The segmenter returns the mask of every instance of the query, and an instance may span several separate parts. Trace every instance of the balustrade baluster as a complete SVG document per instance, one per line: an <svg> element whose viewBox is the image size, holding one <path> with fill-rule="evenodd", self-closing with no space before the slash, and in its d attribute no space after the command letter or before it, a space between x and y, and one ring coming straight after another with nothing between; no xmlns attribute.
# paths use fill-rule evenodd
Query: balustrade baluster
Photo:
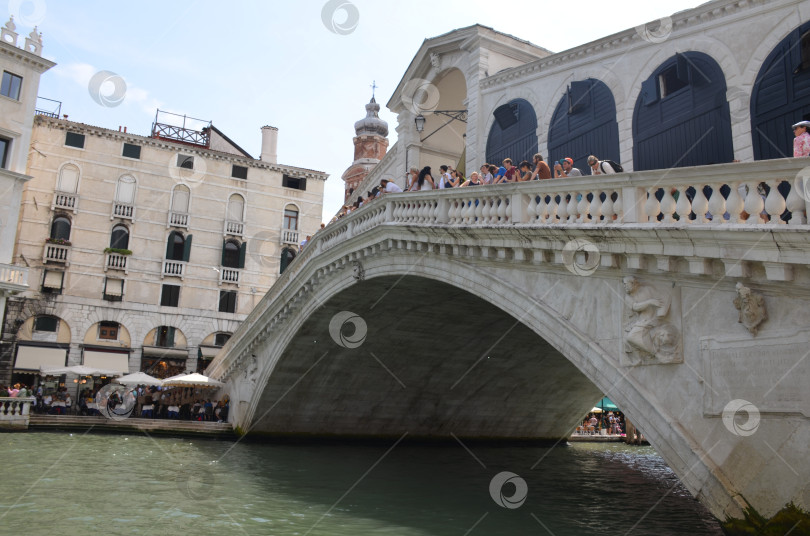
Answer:
<svg viewBox="0 0 810 536"><path fill-rule="evenodd" d="M590 212L590 208L591 202L588 201L588 192L584 191L580 194L581 196L577 208L579 215L577 221L580 223L588 223L591 221Z"/></svg>
<svg viewBox="0 0 810 536"><path fill-rule="evenodd" d="M499 199L499 204L497 212L498 218L498 222L502 224L507 223L507 204L505 198Z"/></svg>
<svg viewBox="0 0 810 536"><path fill-rule="evenodd" d="M652 222L656 222L658 216L661 211L660 203L655 196L657 190L656 186L647 190L647 199L644 205L644 209L649 221Z"/></svg>
<svg viewBox="0 0 810 536"><path fill-rule="evenodd" d="M703 192L705 184L694 184L695 194L692 203L692 210L696 216L695 223L705 223L709 221L706 216L707 212L709 212L709 201L705 196Z"/></svg>
<svg viewBox="0 0 810 536"><path fill-rule="evenodd" d="M689 187L681 185L682 186L677 186L678 198L675 208L681 224L691 224L690 215L692 211L692 206L688 198L686 191Z"/></svg>
<svg viewBox="0 0 810 536"><path fill-rule="evenodd" d="M663 222L668 223L674 222L673 214L676 212L676 203L671 191L671 187L664 187L663 189L664 193L660 202L660 209L663 216Z"/></svg>
<svg viewBox="0 0 810 536"><path fill-rule="evenodd" d="M475 223L479 225L483 223L483 198L476 198L474 201L475 207L474 211L475 219Z"/></svg>
<svg viewBox="0 0 810 536"><path fill-rule="evenodd" d="M729 221L732 223L753 223L759 220L757 218L751 218L750 222L739 219L744 207L744 201L740 196L738 191L739 183L735 183L728 184L730 191L726 203L726 210L730 216ZM722 214L714 216L722 218Z"/></svg>
<svg viewBox="0 0 810 536"><path fill-rule="evenodd" d="M612 223L615 212L615 206L612 197L613 191L608 190L603 193L605 193L605 200L601 202L601 206L600 209L603 220L601 220L605 223Z"/></svg>
<svg viewBox="0 0 810 536"><path fill-rule="evenodd" d="M577 196L577 192L572 192L570 195L567 208L568 217L567 221L570 223L575 223L577 220Z"/></svg>
<svg viewBox="0 0 810 536"><path fill-rule="evenodd" d="M788 225L807 224L806 203L802 196L808 196L810 192L807 188L808 184L808 179L799 175L792 183L786 201L786 207L791 213L791 218Z"/></svg>
<svg viewBox="0 0 810 536"><path fill-rule="evenodd" d="M565 193L559 193L559 201L556 203L557 205L556 215L560 224L564 224L567 220L568 214L567 208L568 204Z"/></svg>
<svg viewBox="0 0 810 536"><path fill-rule="evenodd" d="M541 223L548 223L549 213L549 204L545 202L546 194L540 194L539 197L540 201L536 209L537 216L537 220Z"/></svg>
<svg viewBox="0 0 810 536"><path fill-rule="evenodd" d="M726 201L720 191L720 187L716 184L712 186L712 193L708 203L709 212L712 216L712 224L721 224L725 223L723 216L726 211Z"/></svg>
<svg viewBox="0 0 810 536"><path fill-rule="evenodd" d="M755 191L762 206L770 217L770 224L773 225L787 224L781 217L787 208L787 204L781 193L778 189L781 179L772 179L767 181L770 191L765 201L763 202L760 195ZM747 212L747 203L746 210Z"/></svg>
<svg viewBox="0 0 810 536"><path fill-rule="evenodd" d="M532 194L529 194L529 202L527 206L527 218L529 223L534 223L537 219L537 211L536 213L537 208L536 195Z"/></svg>

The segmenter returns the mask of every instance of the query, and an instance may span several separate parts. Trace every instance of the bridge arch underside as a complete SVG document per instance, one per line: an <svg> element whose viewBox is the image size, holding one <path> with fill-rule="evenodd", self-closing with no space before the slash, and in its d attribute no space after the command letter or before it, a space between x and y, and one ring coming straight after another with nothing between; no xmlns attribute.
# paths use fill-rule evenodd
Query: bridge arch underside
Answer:
<svg viewBox="0 0 810 536"><path fill-rule="evenodd" d="M360 281L331 298L302 325L277 362L256 408L250 433L392 437L408 437L557 440L567 436L603 392L570 361L534 331L498 307L466 291L438 281L412 276L389 276ZM351 311L364 320L367 332L362 344L355 348L340 347L330 335L330 322L342 311ZM361 335L364 329L348 320L340 331L349 341Z"/></svg>

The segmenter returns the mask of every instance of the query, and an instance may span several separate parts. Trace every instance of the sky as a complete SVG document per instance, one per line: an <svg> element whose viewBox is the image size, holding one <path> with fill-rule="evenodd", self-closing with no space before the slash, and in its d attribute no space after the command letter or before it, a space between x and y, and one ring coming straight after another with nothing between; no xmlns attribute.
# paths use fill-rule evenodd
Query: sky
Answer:
<svg viewBox="0 0 810 536"><path fill-rule="evenodd" d="M342 206L344 187L340 177L353 161L354 122L362 118L376 81L376 99L381 105L380 117L389 123L389 147L396 142L396 116L384 107L424 39L478 23L558 52L700 5L698 0L671 0L665 4L640 0L616 1L580 0L574 8L569 2L497 0L438 1L344 0L255 1L179 0L124 2L81 0L0 0L14 17L21 42L35 24L43 35L43 56L58 64L41 78L39 96L63 102L61 111L71 120L112 129L127 125L129 133L148 135L158 109L210 121L256 159L260 157L261 127L267 124L279 128L278 163L328 172L324 198L324 222Z"/></svg>

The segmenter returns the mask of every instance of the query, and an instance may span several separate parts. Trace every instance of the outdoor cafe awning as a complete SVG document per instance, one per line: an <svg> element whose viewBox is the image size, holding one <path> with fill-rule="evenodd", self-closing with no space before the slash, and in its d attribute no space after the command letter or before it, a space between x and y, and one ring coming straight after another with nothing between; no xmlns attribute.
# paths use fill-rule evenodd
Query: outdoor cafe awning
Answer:
<svg viewBox="0 0 810 536"><path fill-rule="evenodd" d="M18 345L16 358L14 368L19 369L39 370L43 368L65 367L67 353L67 349L61 348L34 346Z"/></svg>
<svg viewBox="0 0 810 536"><path fill-rule="evenodd" d="M84 365L93 368L117 371L121 373L127 373L129 370L128 358L129 352L112 352L96 350L91 350L85 349L83 353L84 359Z"/></svg>

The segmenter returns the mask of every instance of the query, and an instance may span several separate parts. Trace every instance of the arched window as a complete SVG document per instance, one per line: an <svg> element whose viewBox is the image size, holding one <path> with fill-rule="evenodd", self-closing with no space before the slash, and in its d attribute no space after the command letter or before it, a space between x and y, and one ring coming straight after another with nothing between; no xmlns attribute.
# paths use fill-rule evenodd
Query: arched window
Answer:
<svg viewBox="0 0 810 536"><path fill-rule="evenodd" d="M190 191L188 187L184 185L176 185L173 191L171 210L174 212L183 213L188 213L190 196Z"/></svg>
<svg viewBox="0 0 810 536"><path fill-rule="evenodd" d="M182 233L173 231L169 235L167 246L166 259L169 260L181 261L185 260L186 241Z"/></svg>
<svg viewBox="0 0 810 536"><path fill-rule="evenodd" d="M298 230L298 212L297 208L293 205L288 205L284 211L284 220L283 225L285 230L291 230L295 231Z"/></svg>
<svg viewBox="0 0 810 536"><path fill-rule="evenodd" d="M115 202L126 204L134 204L136 182L134 178L129 176L121 176L118 180L115 198Z"/></svg>
<svg viewBox="0 0 810 536"><path fill-rule="evenodd" d="M231 240L224 241L222 257L222 266L230 268L240 268L240 246L235 240Z"/></svg>
<svg viewBox="0 0 810 536"><path fill-rule="evenodd" d="M280 273L283 273L295 257L295 251L290 248L284 248L281 253Z"/></svg>
<svg viewBox="0 0 810 536"><path fill-rule="evenodd" d="M532 161L532 157L538 151L537 124L536 114L532 106L528 101L521 99L516 99L497 108L493 113L495 120L491 128L487 139L486 152L487 162L500 166L503 160L508 157L517 165L522 160Z"/></svg>
<svg viewBox="0 0 810 536"><path fill-rule="evenodd" d="M114 226L112 230L110 242L110 248L119 249L128 249L129 233L128 228L124 225L119 224Z"/></svg>
<svg viewBox="0 0 810 536"><path fill-rule="evenodd" d="M71 223L70 219L64 216L58 216L54 218L51 227L50 234L50 238L55 240L57 239L66 240L70 240Z"/></svg>
<svg viewBox="0 0 810 536"><path fill-rule="evenodd" d="M79 168L69 163L61 168L58 181L57 190L61 192L72 193L76 193L79 179Z"/></svg>
<svg viewBox="0 0 810 536"><path fill-rule="evenodd" d="M244 214L244 198L238 194L234 194L229 197L226 217L228 221L243 222Z"/></svg>

